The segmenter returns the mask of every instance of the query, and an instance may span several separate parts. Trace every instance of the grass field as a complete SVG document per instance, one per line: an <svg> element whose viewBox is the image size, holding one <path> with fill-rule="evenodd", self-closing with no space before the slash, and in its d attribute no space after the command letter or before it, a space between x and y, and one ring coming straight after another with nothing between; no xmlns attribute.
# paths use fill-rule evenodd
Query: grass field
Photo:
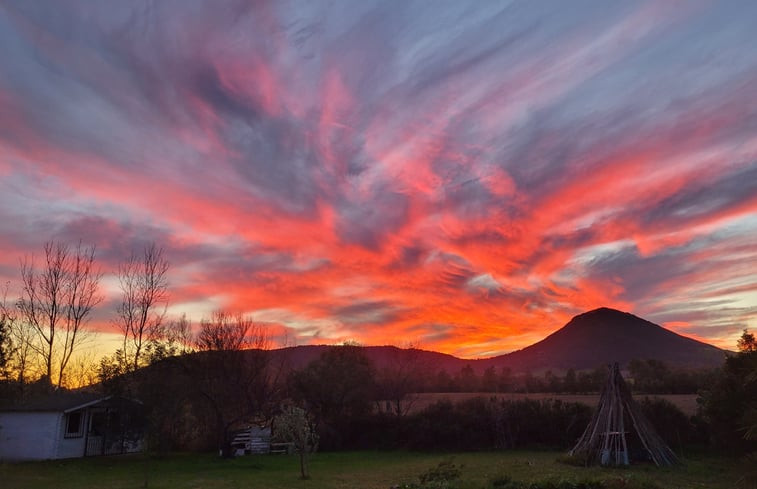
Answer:
<svg viewBox="0 0 757 489"><path fill-rule="evenodd" d="M0 487L7 489L35 489L39 488L78 489L94 488L121 489L143 487L146 473L149 488L161 489L178 488L206 489L259 488L282 489L389 489L392 485L417 481L417 476L451 455L402 452L345 452L316 454L312 459L310 480L299 480L298 461L294 456L249 456L226 461L209 454L178 454L149 457L135 455L14 464L0 464ZM745 462L710 456L692 457L681 467L660 469L647 464L620 469L586 468L572 466L557 462L560 452L508 451L504 452L466 453L454 454L454 463L464 466L459 488L486 488L493 477L508 475L517 480L527 481L568 479L573 480L595 479L613 482L613 487L641 487L644 481L656 483L658 488L720 488L751 487L738 482L746 468Z"/></svg>

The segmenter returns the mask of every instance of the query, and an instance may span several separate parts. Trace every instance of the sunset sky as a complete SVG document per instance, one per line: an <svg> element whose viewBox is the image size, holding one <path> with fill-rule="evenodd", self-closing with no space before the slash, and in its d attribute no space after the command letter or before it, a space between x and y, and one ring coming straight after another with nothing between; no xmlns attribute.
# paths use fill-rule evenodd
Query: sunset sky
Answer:
<svg viewBox="0 0 757 489"><path fill-rule="evenodd" d="M103 352L113 343L111 319L119 299L114 270L131 252L154 240L170 262L170 314L186 313L195 322L219 308L249 313L256 321L269 324L278 344L338 343L417 345L469 358L497 355L529 345L560 327L574 315L603 305L628 311L692 337L732 349L743 327L757 328L757 2L751 1L334 1L17 1L0 4L0 279L18 291L21 257L40 252L48 239L96 245L106 299L92 318Z"/></svg>

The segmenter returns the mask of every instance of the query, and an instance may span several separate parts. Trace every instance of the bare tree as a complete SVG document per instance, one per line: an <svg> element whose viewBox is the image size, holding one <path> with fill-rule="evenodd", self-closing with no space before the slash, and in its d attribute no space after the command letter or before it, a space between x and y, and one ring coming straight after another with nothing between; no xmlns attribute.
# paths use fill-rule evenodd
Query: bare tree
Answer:
<svg viewBox="0 0 757 489"><path fill-rule="evenodd" d="M121 303L118 307L116 323L123 334L123 357L126 363L123 368L136 370L139 366L143 350L148 341L160 336L160 328L164 318L167 306L167 273L170 266L163 256L163 250L152 243L144 247L142 254L133 253L128 260L120 265L118 273L122 299Z"/></svg>
<svg viewBox="0 0 757 489"><path fill-rule="evenodd" d="M42 360L44 367L44 374L52 383L53 367L57 367L57 386L61 386L71 356L86 336L85 324L92 310L102 299L97 290L101 273L94 268L95 247L82 247L80 242L72 255L69 245L59 242L51 241L45 244L45 265L40 271L35 268L33 258L24 259L21 272L23 288L22 295L17 304L22 320L32 327L35 338L27 344Z"/></svg>
<svg viewBox="0 0 757 489"><path fill-rule="evenodd" d="M71 361L66 378L66 387L71 388L78 388L95 384L98 380L98 364L95 357L95 351L91 350L76 355Z"/></svg>
<svg viewBox="0 0 757 489"><path fill-rule="evenodd" d="M404 349L392 349L389 353L389 364L377 373L377 380L381 401L386 404L386 411L401 417L408 413L417 399L417 395L421 382L421 373L423 369L421 351L416 345L411 343Z"/></svg>
<svg viewBox="0 0 757 489"><path fill-rule="evenodd" d="M201 351L229 351L247 349L264 349L268 347L268 337L263 327L254 323L251 318L238 314L233 314L223 311L214 311L210 320L202 320L196 342L197 349Z"/></svg>
<svg viewBox="0 0 757 489"><path fill-rule="evenodd" d="M266 350L269 344L267 330L243 315L217 311L210 319L201 321L195 347L201 352L187 359L196 392L204 399L209 410L209 418L214 419L219 450L225 455L230 455L231 432L235 426L246 423L259 422L269 416L273 406L274 391L278 387L277 374L270 366L270 356Z"/></svg>
<svg viewBox="0 0 757 489"><path fill-rule="evenodd" d="M57 386L61 386L64 380L64 373L76 348L85 340L86 336L82 334L84 326L93 308L104 299L98 292L99 281L102 275L100 271L94 268L95 247L83 248L79 242L74 254L70 258L66 275L66 314L63 331L62 351L60 355Z"/></svg>
<svg viewBox="0 0 757 489"><path fill-rule="evenodd" d="M31 346L35 338L35 333L33 327L24 321L19 321L17 315L15 308L9 307L6 299L7 295L8 286L6 285L0 305L0 317L5 323L9 333L11 347L8 362L11 371L14 375L17 382L23 385L26 381L32 369L33 357L34 351Z"/></svg>
<svg viewBox="0 0 757 489"><path fill-rule="evenodd" d="M187 318L186 314L182 314L180 317L170 322L165 329L164 336L167 342L171 345L175 345L176 349L175 354L182 355L190 353L193 351L192 346L194 338L192 330L192 322Z"/></svg>
<svg viewBox="0 0 757 489"><path fill-rule="evenodd" d="M188 354L194 351L193 346L195 339L192 332L192 323L183 313L180 317L163 323L153 334L144 351L149 363L151 364L169 357Z"/></svg>

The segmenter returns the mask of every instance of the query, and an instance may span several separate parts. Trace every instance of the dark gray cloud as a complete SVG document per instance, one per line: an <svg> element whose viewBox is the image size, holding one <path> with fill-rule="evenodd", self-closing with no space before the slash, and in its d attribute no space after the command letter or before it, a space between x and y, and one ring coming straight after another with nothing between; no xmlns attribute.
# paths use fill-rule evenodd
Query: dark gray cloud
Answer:
<svg viewBox="0 0 757 489"><path fill-rule="evenodd" d="M353 200L347 200L336 203L339 214L336 229L338 234L344 242L351 244L358 244L366 248L374 250L379 250L386 238L397 231L407 222L408 216L409 198L404 194L392 191L390 187L382 184L369 191L370 193Z"/></svg>
<svg viewBox="0 0 757 489"><path fill-rule="evenodd" d="M563 7L547 1L501 3L459 2L184 1L67 2L8 2L0 8L0 247L8 257L0 261L0 276L11 276L16 259L51 238L97 244L103 264L112 267L149 241L162 244L183 281L176 295L200 301L202 293L224 296L232 304L288 311L286 327L317 332L323 339L345 334L337 325L406 322L408 309L428 340L450 343L471 331L435 318L436 293L461 317L479 306L491 308L493 318L469 327L487 328L522 314L566 316L594 300L617 300L664 321L689 321L695 334L730 335L737 326L754 324L753 274L757 170L757 67L754 2L688 2L683 6L579 0ZM343 297L344 289L358 291L353 304L340 306L318 296ZM427 297L425 307L408 298Z"/></svg>

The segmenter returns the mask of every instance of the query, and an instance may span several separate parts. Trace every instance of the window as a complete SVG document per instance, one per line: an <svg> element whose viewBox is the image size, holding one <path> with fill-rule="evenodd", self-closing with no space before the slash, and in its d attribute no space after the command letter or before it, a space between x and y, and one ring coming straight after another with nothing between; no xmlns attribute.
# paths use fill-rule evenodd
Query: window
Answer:
<svg viewBox="0 0 757 489"><path fill-rule="evenodd" d="M82 411L77 411L66 414L66 418L64 438L70 438L79 437L83 436L83 420L84 416Z"/></svg>

